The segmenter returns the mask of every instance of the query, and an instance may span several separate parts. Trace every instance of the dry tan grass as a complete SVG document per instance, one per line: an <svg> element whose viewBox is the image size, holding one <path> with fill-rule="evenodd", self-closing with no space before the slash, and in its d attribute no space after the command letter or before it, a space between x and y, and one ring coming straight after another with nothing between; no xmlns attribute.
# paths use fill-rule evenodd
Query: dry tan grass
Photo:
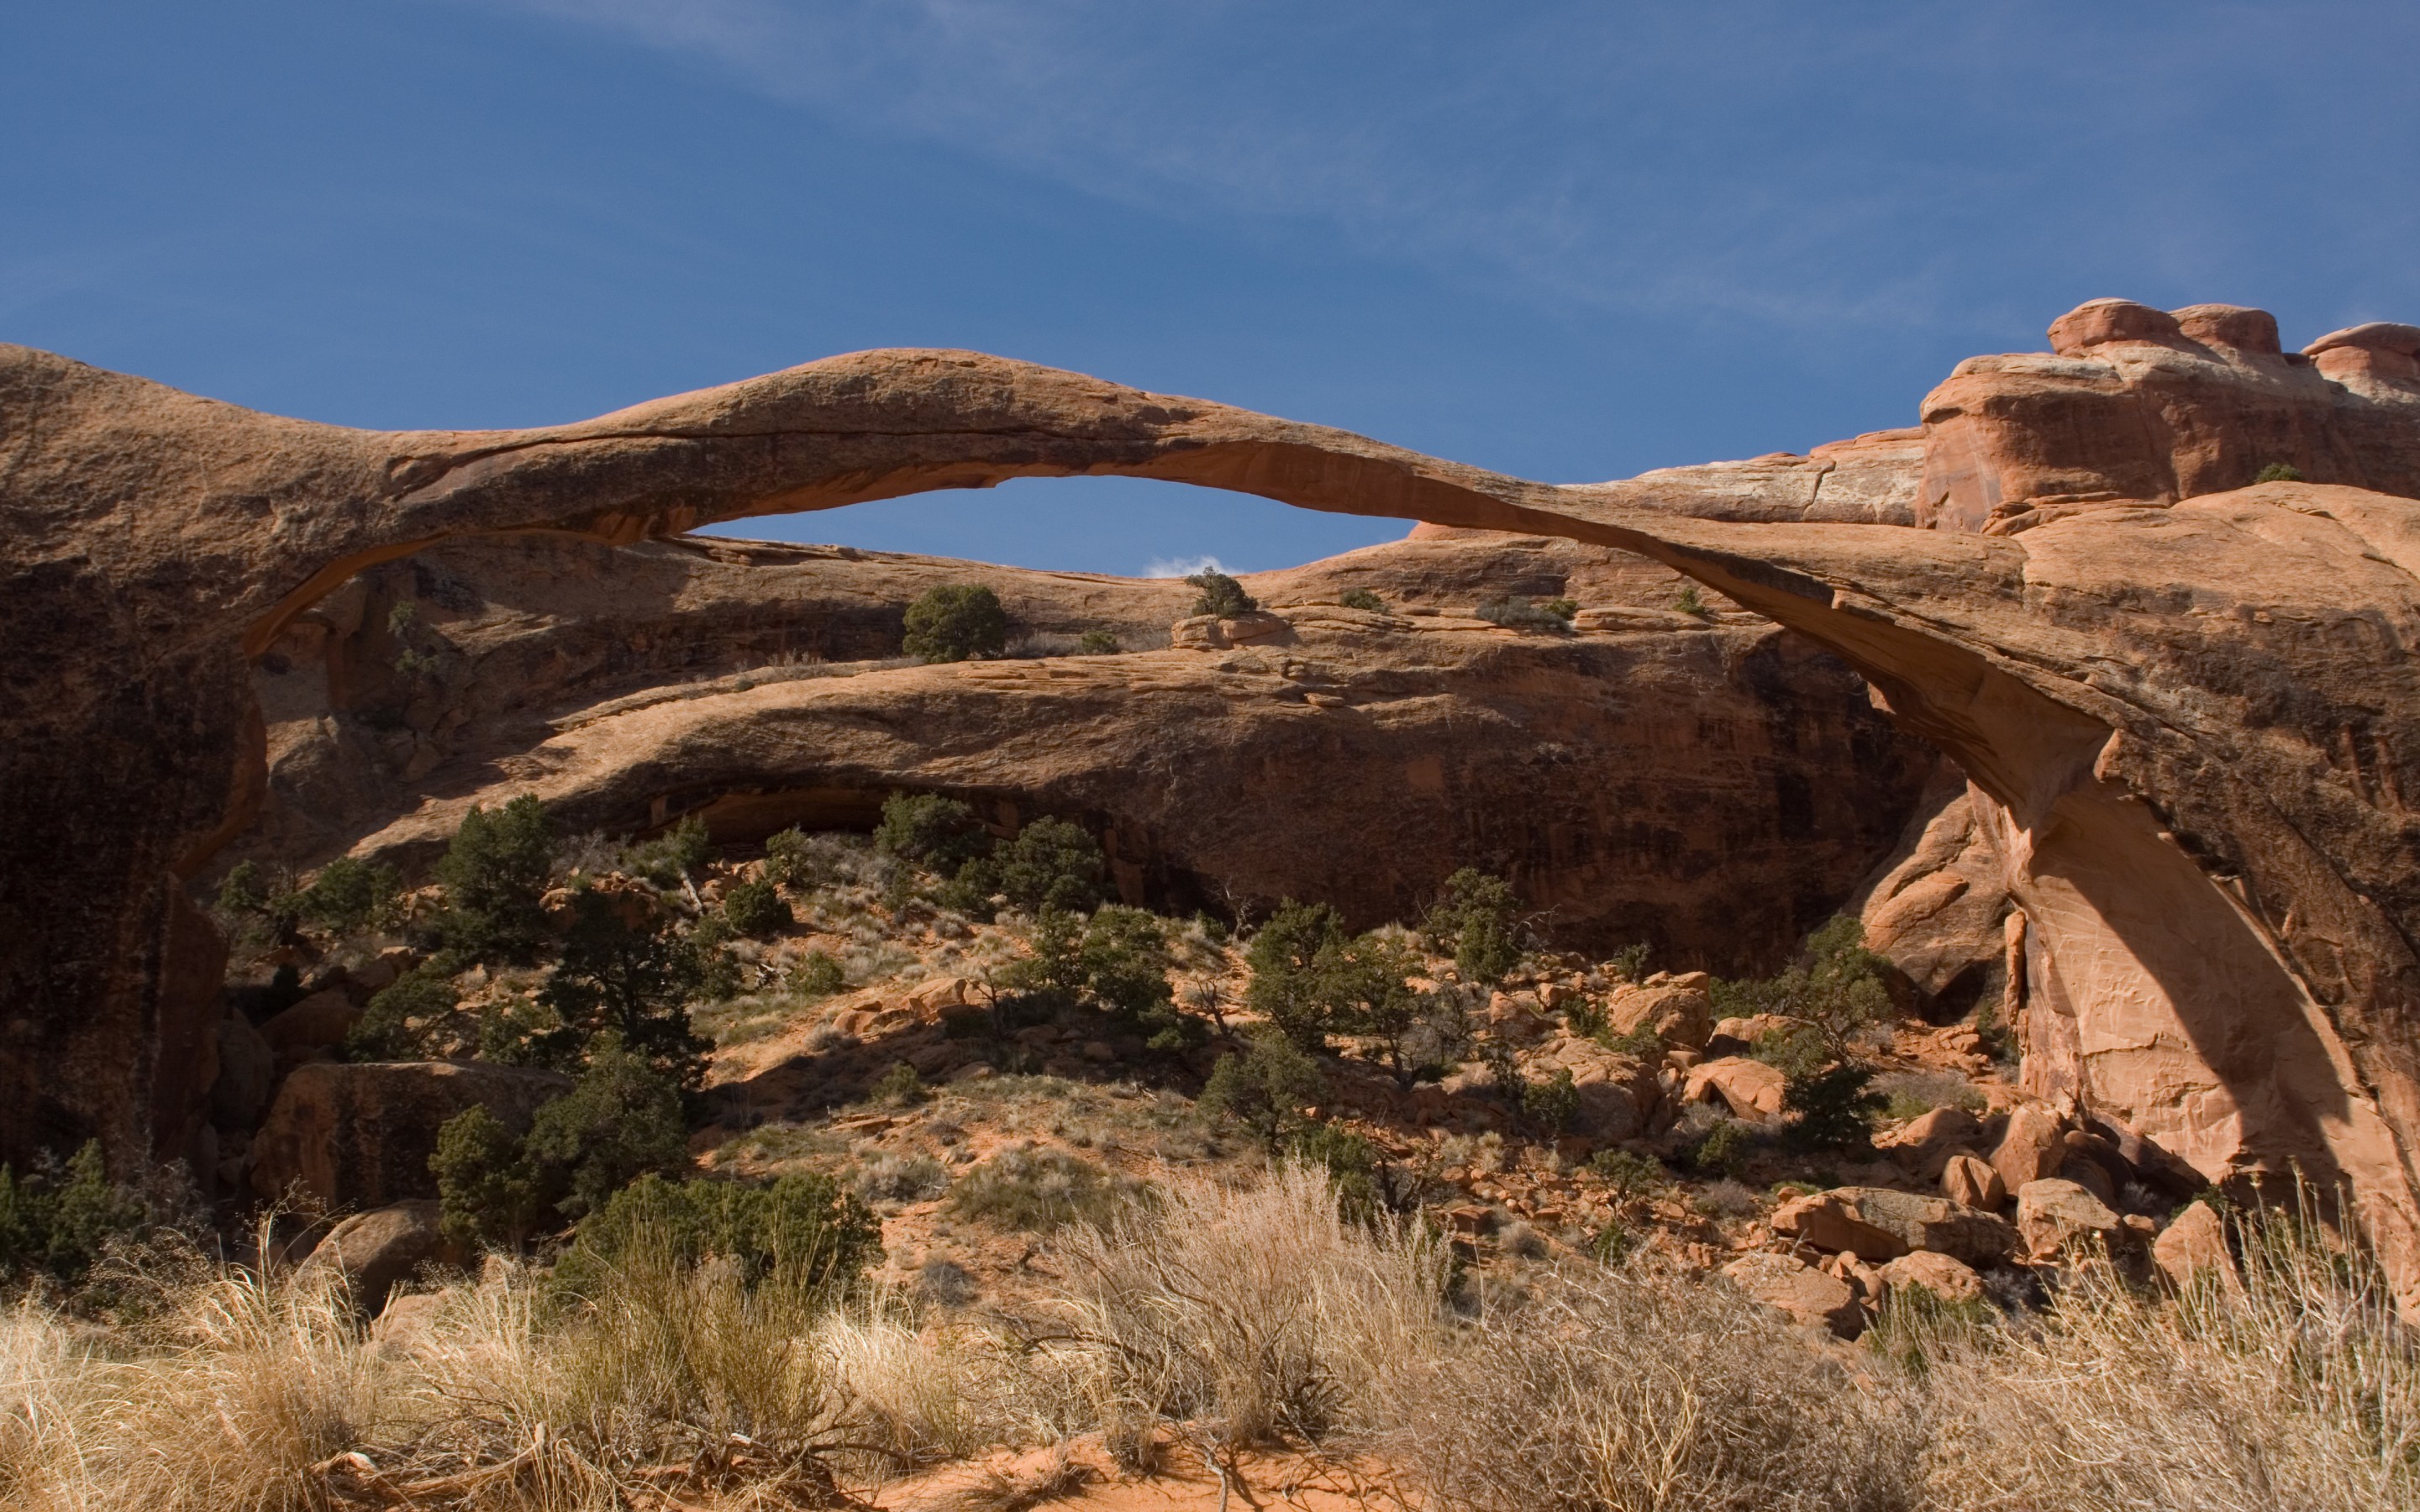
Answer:
<svg viewBox="0 0 2420 1512"><path fill-rule="evenodd" d="M315 1505L316 1464L384 1430L389 1364L360 1345L349 1301L338 1286L222 1272L178 1288L171 1311L134 1333L107 1333L77 1326L30 1301L8 1311L0 1337L0 1503L36 1512L96 1512L122 1508L214 1512L228 1508L281 1509Z"/></svg>
<svg viewBox="0 0 2420 1512"><path fill-rule="evenodd" d="M2092 1265L2022 1329L1961 1316L1910 1317L1878 1351L1819 1348L1718 1286L1642 1266L1544 1276L1519 1303L1463 1316L1444 1306L1446 1255L1423 1227L1347 1223L1321 1177L1291 1169L1246 1190L1175 1181L1158 1204L1062 1240L1065 1326L1029 1337L930 1315L881 1293L847 1301L641 1255L580 1307L549 1298L537 1273L507 1264L448 1290L415 1329L364 1332L341 1291L291 1276L187 1269L161 1281L166 1305L139 1326L101 1329L29 1301L0 1315L0 1505L38 1512L282 1512L355 1503L547 1512L679 1502L800 1506L900 1469L1098 1431L1135 1460L1157 1432L1219 1454L1254 1440L1292 1439L1385 1462L1435 1509L1948 1508L1956 1512L2406 1508L2420 1504L2420 1351L2393 1316L2373 1270L2299 1222L2251 1226L2244 1285L2163 1299Z"/></svg>
<svg viewBox="0 0 2420 1512"><path fill-rule="evenodd" d="M1113 1445L1134 1447L1162 1420L1198 1424L1216 1442L1232 1445L1266 1442L1281 1432L1314 1441L1349 1423L1357 1405L1375 1399L1374 1379L1405 1351L1424 1349L1436 1331L1446 1264L1443 1247L1426 1228L1410 1223L1360 1227L1342 1217L1326 1173L1287 1165L1256 1187L1238 1190L1198 1181L1173 1185L1158 1204L1132 1209L1105 1227L1078 1228L1061 1249L1076 1332L1097 1363L1095 1408Z"/></svg>
<svg viewBox="0 0 2420 1512"><path fill-rule="evenodd" d="M2146 1300L2102 1261L2086 1265L2029 1331L1960 1329L1931 1350L1927 1374L1934 1397L1947 1408L1931 1457L1930 1504L1967 1512L2085 1512L2149 1506L2204 1512L2366 1512L2420 1507L2420 1335L2397 1322L2381 1276L2365 1257L2341 1250L2304 1213L2254 1222L2243 1229L2243 1286L2225 1287L2211 1272L2173 1303Z"/></svg>
<svg viewBox="0 0 2420 1512"><path fill-rule="evenodd" d="M1711 1512L1714 1509L1878 1512L1913 1505L1923 1443L1921 1405L1900 1381L1853 1372L1774 1319L1701 1282L1645 1270L1567 1275L1503 1316L1478 1319L1406 1362L1386 1381L1379 1448L1446 1506L1509 1512Z"/></svg>

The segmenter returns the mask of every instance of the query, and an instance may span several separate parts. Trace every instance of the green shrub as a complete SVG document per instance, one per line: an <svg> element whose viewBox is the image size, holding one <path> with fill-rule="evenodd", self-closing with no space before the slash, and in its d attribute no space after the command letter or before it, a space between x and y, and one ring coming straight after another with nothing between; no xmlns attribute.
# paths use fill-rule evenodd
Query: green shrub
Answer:
<svg viewBox="0 0 2420 1512"><path fill-rule="evenodd" d="M1386 1205L1380 1180L1382 1170L1376 1149L1368 1139L1351 1131L1323 1120L1303 1120L1284 1141L1285 1153L1298 1163L1323 1169L1331 1180L1343 1213L1358 1221L1377 1216Z"/></svg>
<svg viewBox="0 0 2420 1512"><path fill-rule="evenodd" d="M2271 463L2261 468L2253 481L2257 484L2283 481L2304 481L2304 475L2300 470L2291 464L2280 463Z"/></svg>
<svg viewBox="0 0 2420 1512"><path fill-rule="evenodd" d="M370 865L349 856L331 860L299 895L299 916L339 935L362 933L391 918L401 889L398 872L392 867Z"/></svg>
<svg viewBox="0 0 2420 1512"><path fill-rule="evenodd" d="M1341 596L1340 603L1343 607L1377 613L1389 613L1387 604L1377 594L1366 588L1354 588Z"/></svg>
<svg viewBox="0 0 2420 1512"><path fill-rule="evenodd" d="M1519 900L1508 881L1466 866L1448 878L1441 900L1429 913L1422 929L1439 949L1451 951L1463 980L1493 986L1517 964L1521 957Z"/></svg>
<svg viewBox="0 0 2420 1512"><path fill-rule="evenodd" d="M445 907L438 925L442 942L480 961L526 961L534 956L548 929L541 903L549 879L554 850L551 820L536 798L524 794L492 812L474 806L458 829L434 872L445 893Z"/></svg>
<svg viewBox="0 0 2420 1512"><path fill-rule="evenodd" d="M442 1124L428 1165L438 1183L442 1230L458 1244L516 1251L533 1232L540 1218L541 1203L536 1174L518 1137L486 1107L473 1105Z"/></svg>
<svg viewBox="0 0 2420 1512"><path fill-rule="evenodd" d="M1140 1181L1118 1176L1065 1151L1010 1149L968 1171L954 1183L947 1206L954 1215L1041 1235L1078 1222L1103 1226L1147 1190Z"/></svg>
<svg viewBox="0 0 2420 1512"><path fill-rule="evenodd" d="M572 1091L539 1107L523 1145L542 1196L564 1216L575 1218L597 1210L613 1193L638 1176L651 1172L675 1173L688 1166L689 1157L680 1088L636 1054L626 1051L609 1031L593 1047L588 1065Z"/></svg>
<svg viewBox="0 0 2420 1512"><path fill-rule="evenodd" d="M1837 1064L1823 1071L1788 1077L1784 1091L1784 1111L1795 1116L1786 1132L1792 1144L1803 1149L1862 1153L1870 1148L1872 1119L1885 1110L1886 1098L1869 1087L1875 1073L1870 1066L1853 1061Z"/></svg>
<svg viewBox="0 0 2420 1512"><path fill-rule="evenodd" d="M885 801L874 840L876 850L945 876L954 875L967 862L990 854L995 844L970 803L938 795L893 794Z"/></svg>
<svg viewBox="0 0 2420 1512"><path fill-rule="evenodd" d="M904 652L929 664L996 658L1005 651L1008 621L997 594L986 585L951 584L928 590L906 609Z"/></svg>
<svg viewBox="0 0 2420 1512"><path fill-rule="evenodd" d="M1854 916L1839 915L1807 937L1802 958L1769 980L1713 982L1712 995L1717 1017L1774 1014L1795 1021L1792 1029L1761 1040L1755 1054L1792 1076L1805 1077L1856 1055L1858 1038L1889 1019L1892 1006L1883 976L1888 964L1863 947L1862 923Z"/></svg>
<svg viewBox="0 0 2420 1512"><path fill-rule="evenodd" d="M1195 616L1213 615L1222 618L1233 618L1255 611L1259 606L1235 579L1222 572L1212 570L1188 576L1185 580L1199 591L1190 613Z"/></svg>
<svg viewBox="0 0 2420 1512"><path fill-rule="evenodd" d="M1109 655L1119 653L1123 648L1115 633L1104 627L1094 627L1086 630L1079 639L1079 651L1085 655Z"/></svg>
<svg viewBox="0 0 2420 1512"><path fill-rule="evenodd" d="M665 1258L691 1266L715 1258L732 1265L751 1285L778 1276L791 1284L842 1290L853 1285L880 1255L880 1224L864 1205L829 1176L793 1173L764 1185L704 1178L675 1181L648 1175L615 1194L583 1222L553 1275L556 1288L572 1295L589 1295L613 1271L633 1258Z"/></svg>
<svg viewBox="0 0 2420 1512"><path fill-rule="evenodd" d="M1197 1104L1205 1117L1235 1120L1272 1153L1280 1149L1286 1137L1303 1122L1302 1109L1319 1100L1325 1093L1326 1078L1318 1063L1281 1032L1255 1035L1243 1056L1221 1055L1205 1084Z"/></svg>
<svg viewBox="0 0 2420 1512"><path fill-rule="evenodd" d="M759 881L737 884L727 891L722 902L722 914L732 929L742 936L760 936L771 933L795 922L795 916L789 904L781 898L772 882Z"/></svg>
<svg viewBox="0 0 2420 1512"><path fill-rule="evenodd" d="M1004 896L1012 908L1035 914L1047 906L1073 912L1088 911L1100 900L1107 863L1098 844L1083 827L1069 821L1047 817L1024 825L1014 838L970 867L988 868L984 873L985 890Z"/></svg>
<svg viewBox="0 0 2420 1512"><path fill-rule="evenodd" d="M1532 1122L1547 1132L1559 1134L1568 1130L1576 1121L1579 1106L1578 1095L1573 1073L1568 1068L1559 1068L1552 1077L1528 1084L1522 1094L1522 1111Z"/></svg>
<svg viewBox="0 0 2420 1512"><path fill-rule="evenodd" d="M624 866L659 887L677 887L702 872L712 853L711 836L702 816L694 813L685 816L658 838L625 849Z"/></svg>
<svg viewBox="0 0 2420 1512"><path fill-rule="evenodd" d="M1745 1125L1734 1119L1724 1119L1712 1127L1689 1153L1690 1164L1699 1174L1726 1179L1736 1179L1745 1169L1753 1138Z"/></svg>
<svg viewBox="0 0 2420 1512"><path fill-rule="evenodd" d="M869 1100L888 1106L904 1107L922 1103L927 1095L923 1078L914 1067L903 1060L892 1064L869 1088Z"/></svg>
<svg viewBox="0 0 2420 1512"><path fill-rule="evenodd" d="M1506 597L1481 603L1474 611L1476 617L1516 630L1541 630L1557 633L1568 633L1572 626L1567 619L1549 609L1522 598Z"/></svg>
<svg viewBox="0 0 2420 1512"><path fill-rule="evenodd" d="M230 869L213 901L234 934L250 941L280 938L291 931L302 915L303 894L291 887L274 884L258 863L246 860Z"/></svg>
<svg viewBox="0 0 2420 1512"><path fill-rule="evenodd" d="M1449 986L1416 994L1405 980L1418 972L1419 962L1410 952L1374 936L1362 936L1355 964L1357 980L1347 987L1358 1005L1351 1027L1379 1040L1382 1057L1400 1087L1407 1088L1424 1079L1438 1079L1448 1073L1466 1053L1471 1039L1469 1018L1462 993Z"/></svg>
<svg viewBox="0 0 2420 1512"><path fill-rule="evenodd" d="M1612 1149L1597 1152L1589 1163L1589 1170L1606 1182L1618 1200L1630 1201L1649 1196L1670 1183L1669 1175L1659 1161L1623 1149Z"/></svg>
<svg viewBox="0 0 2420 1512"><path fill-rule="evenodd" d="M766 859L764 873L766 879L778 885L803 890L818 886L825 881L813 857L812 843L806 834L795 825L768 837L765 842Z"/></svg>
<svg viewBox="0 0 2420 1512"><path fill-rule="evenodd" d="M1332 970L1349 941L1341 918L1329 905L1284 901L1269 920L1257 931L1245 954L1253 974L1247 994L1248 1004L1301 1050L1313 1053L1326 1049L1330 1034L1342 1031Z"/></svg>
<svg viewBox="0 0 2420 1512"><path fill-rule="evenodd" d="M1643 941L1625 948L1609 958L1607 964L1624 981L1638 982L1644 980L1652 948Z"/></svg>
<svg viewBox="0 0 2420 1512"><path fill-rule="evenodd" d="M814 950L801 957L789 972L788 984L791 991L806 997L827 996L842 991L845 984L845 968L837 958L823 950Z"/></svg>
<svg viewBox="0 0 2420 1512"><path fill-rule="evenodd" d="M1579 605L1576 600L1567 597L1557 597L1537 606L1568 625L1575 620Z"/></svg>
<svg viewBox="0 0 2420 1512"><path fill-rule="evenodd" d="M1078 916L1047 904L1039 911L1027 939L1029 953L998 971L998 983L1014 993L1040 1000L1052 1008L1072 1006L1079 999L1087 981L1082 948L1084 922Z"/></svg>
<svg viewBox="0 0 2420 1512"><path fill-rule="evenodd" d="M1164 922L1145 910L1107 903L1095 911L1086 928L1080 954L1086 994L1100 1007L1122 1017L1145 1035L1148 1047L1159 1051L1180 1050L1200 1042L1204 1031L1200 1019L1178 1009L1169 977L1174 964Z"/></svg>
<svg viewBox="0 0 2420 1512"><path fill-rule="evenodd" d="M99 1141L88 1141L61 1166L35 1169L20 1179L7 1165L0 1165L0 1278L39 1273L70 1284L81 1279L114 1242L139 1241L155 1227L154 1205L140 1190L109 1179Z"/></svg>
<svg viewBox="0 0 2420 1512"><path fill-rule="evenodd" d="M356 1061L389 1061L428 1058L434 1028L454 1014L458 1007L452 960L439 960L414 967L371 996L364 1013L348 1033L345 1044L346 1059Z"/></svg>
<svg viewBox="0 0 2420 1512"><path fill-rule="evenodd" d="M1699 618L1709 618L1712 611L1703 599L1696 583L1685 583L1675 597L1672 608L1677 611Z"/></svg>
<svg viewBox="0 0 2420 1512"><path fill-rule="evenodd" d="M560 1021L549 1042L538 1045L541 1059L559 1061L605 1031L618 1035L620 1043L680 1087L692 1091L702 1085L710 1042L693 1031L688 1005L707 987L706 963L695 947L674 936L657 916L635 927L622 919L615 898L582 888L572 899L572 918L555 971L538 995L539 1004Z"/></svg>

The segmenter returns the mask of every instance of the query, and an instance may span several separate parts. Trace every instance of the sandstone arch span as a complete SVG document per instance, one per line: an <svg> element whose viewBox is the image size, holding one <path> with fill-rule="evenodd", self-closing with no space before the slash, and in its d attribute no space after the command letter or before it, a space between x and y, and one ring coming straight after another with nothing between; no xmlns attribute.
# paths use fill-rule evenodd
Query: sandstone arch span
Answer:
<svg viewBox="0 0 2420 1512"><path fill-rule="evenodd" d="M2408 647L2420 633L2420 509L2407 499L2420 399L2402 328L2363 328L2362 363L2288 362L2240 316L2194 322L2131 306L2069 332L2062 357L1970 362L1928 404L1925 427L1821 452L1565 487L1494 474L1335 431L963 351L861 352L560 427L493 433L371 433L268 417L23 348L0 348L0 500L8 696L0 715L0 990L8 1005L0 1154L99 1131L122 1147L175 1148L209 1079L207 1031L219 959L180 886L247 811L256 761L243 667L292 614L362 566L463 533L564 530L609 541L1026 475L1113 471L1255 493L1307 507L1567 536L1650 555L1831 648L1873 682L1901 723L1955 756L1986 796L2014 891L2028 915L2027 1078L2038 1090L2103 1108L2216 1176L2294 1164L2350 1185L2409 1301L2420 1301L2413 1150L2420 1149L2420 872L2403 795L2420 694ZM2280 449L2325 484L2236 485Z"/></svg>

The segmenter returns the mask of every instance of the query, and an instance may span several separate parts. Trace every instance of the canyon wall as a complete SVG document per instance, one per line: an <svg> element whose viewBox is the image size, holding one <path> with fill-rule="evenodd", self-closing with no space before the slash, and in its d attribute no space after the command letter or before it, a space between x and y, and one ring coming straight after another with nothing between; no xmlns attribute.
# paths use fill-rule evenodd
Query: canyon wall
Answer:
<svg viewBox="0 0 2420 1512"><path fill-rule="evenodd" d="M0 726L0 987L8 1005L0 1143L14 1151L81 1130L170 1149L209 1077L182 1049L215 964L182 885L257 812L268 767L250 665L355 573L452 537L544 529L624 543L729 519L1046 474L1121 472L1241 490L1311 507L1573 540L1645 555L1826 648L1869 680L1900 726L1947 751L1975 784L1978 819L2023 915L2028 1082L2133 1125L2219 1180L2295 1167L2350 1192L2407 1305L2419 1304L2420 879L2403 793L2420 700L2408 646L2420 629L2420 330L2366 325L2284 354L2260 313L2209 306L2170 314L2099 301L2054 326L2055 355L1970 361L1925 403L1921 438L1881 436L1838 452L1560 487L1497 475L1332 431L965 352L860 353L562 427L513 433L366 434L260 416L22 348L0 349L0 554L11 582L0 623L11 650ZM1916 450L1922 462L1912 500L1901 464L1860 465Z"/></svg>

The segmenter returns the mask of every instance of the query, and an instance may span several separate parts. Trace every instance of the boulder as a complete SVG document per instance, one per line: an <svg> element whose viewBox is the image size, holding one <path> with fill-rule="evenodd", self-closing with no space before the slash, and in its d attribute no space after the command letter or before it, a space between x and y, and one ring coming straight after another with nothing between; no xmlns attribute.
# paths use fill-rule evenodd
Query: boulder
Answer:
<svg viewBox="0 0 2420 1512"><path fill-rule="evenodd" d="M247 1130L253 1127L269 1100L275 1071L275 1052L242 1013L228 1013L217 1029L218 1074L210 1088L210 1120L224 1130Z"/></svg>
<svg viewBox="0 0 2420 1512"><path fill-rule="evenodd" d="M2018 1190L2016 1226L2027 1257L2040 1263L2054 1260L2071 1252L2100 1246L2112 1256L2122 1256L2134 1246L2135 1235L2114 1211L2084 1186L2061 1179L2041 1179L2027 1183Z"/></svg>
<svg viewBox="0 0 2420 1512"><path fill-rule="evenodd" d="M374 1205L436 1196L436 1185L427 1165L442 1123L473 1105L483 1106L515 1132L526 1130L538 1106L571 1088L570 1079L551 1072L482 1063L409 1062L357 1064L317 1062L297 1067L287 1077L253 1143L253 1186L260 1196L274 1198L293 1185L330 1207Z"/></svg>
<svg viewBox="0 0 2420 1512"><path fill-rule="evenodd" d="M467 1252L447 1241L440 1227L440 1203L423 1199L394 1203L344 1219L311 1253L300 1269L305 1278L340 1271L349 1287L355 1305L365 1314L376 1318L384 1309L392 1290L431 1262L459 1265L467 1259Z"/></svg>
<svg viewBox="0 0 2420 1512"><path fill-rule="evenodd" d="M1850 1285L1791 1256L1761 1252L1746 1255L1724 1267L1723 1273L1749 1298L1772 1307L1799 1323L1827 1329L1841 1338L1854 1339L1865 1330L1866 1313Z"/></svg>
<svg viewBox="0 0 2420 1512"><path fill-rule="evenodd" d="M1727 1057L1688 1068L1681 1095L1683 1103L1720 1101L1739 1118L1761 1121L1777 1119L1782 1115L1786 1079L1780 1071L1766 1063L1741 1057Z"/></svg>
<svg viewBox="0 0 2420 1512"><path fill-rule="evenodd" d="M1937 1180L1951 1156L1979 1148L1985 1140L1982 1125L1973 1114L1960 1107L1942 1107L1926 1112L1876 1143L1885 1149L1897 1164L1926 1180Z"/></svg>
<svg viewBox="0 0 2420 1512"><path fill-rule="evenodd" d="M1572 1132L1601 1143L1612 1143L1634 1137L1641 1132L1652 1103L1642 1099L1633 1083L1602 1078L1576 1083L1578 1107ZM1646 1079L1645 1085L1652 1089L1653 1082Z"/></svg>
<svg viewBox="0 0 2420 1512"><path fill-rule="evenodd" d="M1617 1034L1628 1035L1649 1027L1668 1044L1693 1050L1704 1047L1714 1031L1711 999L1702 984L1703 973L1692 974L1698 980L1687 983L1668 982L1618 988L1606 1006L1608 1024Z"/></svg>
<svg viewBox="0 0 2420 1512"><path fill-rule="evenodd" d="M2190 1286L2196 1275L2206 1272L2216 1274L2226 1287L2241 1287L2241 1277L2221 1214L2207 1202L2196 1201L2180 1210L2152 1242L2151 1254L2155 1264L2171 1284L2180 1289Z"/></svg>
<svg viewBox="0 0 2420 1512"><path fill-rule="evenodd" d="M1971 1153L1953 1153L1944 1164L1941 1177L1942 1190L1947 1198L1966 1207L1986 1211L1995 1211L2006 1204L2008 1194L2002 1179L1994 1167Z"/></svg>
<svg viewBox="0 0 2420 1512"><path fill-rule="evenodd" d="M1804 1196L1784 1203L1771 1215L1771 1226L1777 1236L1821 1250L1852 1253L1867 1259L1888 1259L1906 1253L1909 1246L1895 1233L1865 1221L1854 1202L1838 1190Z"/></svg>
<svg viewBox="0 0 2420 1512"><path fill-rule="evenodd" d="M2061 1119L2048 1109L2029 1103L2010 1112L2005 1131L1990 1160L2008 1192L2018 1192L2028 1183L2055 1176L2066 1158Z"/></svg>
<svg viewBox="0 0 2420 1512"><path fill-rule="evenodd" d="M310 995L266 1021L259 1028L260 1039L277 1055L340 1045L363 1011L341 988L330 987Z"/></svg>
<svg viewBox="0 0 2420 1512"><path fill-rule="evenodd" d="M1882 1276L1892 1296L1899 1297L1911 1290L1924 1290L1947 1303L1968 1303L1983 1299L1982 1280L1974 1268L1955 1257L1933 1251L1916 1251L1892 1259L1881 1268Z"/></svg>
<svg viewBox="0 0 2420 1512"><path fill-rule="evenodd" d="M1999 1260L2016 1247L2018 1235L2003 1218L1947 1200L1873 1187L1842 1187L1793 1200L1776 1211L1772 1221L1776 1231L1823 1249L1852 1250L1867 1259L1888 1259L1918 1249L1948 1255L1972 1264Z"/></svg>

